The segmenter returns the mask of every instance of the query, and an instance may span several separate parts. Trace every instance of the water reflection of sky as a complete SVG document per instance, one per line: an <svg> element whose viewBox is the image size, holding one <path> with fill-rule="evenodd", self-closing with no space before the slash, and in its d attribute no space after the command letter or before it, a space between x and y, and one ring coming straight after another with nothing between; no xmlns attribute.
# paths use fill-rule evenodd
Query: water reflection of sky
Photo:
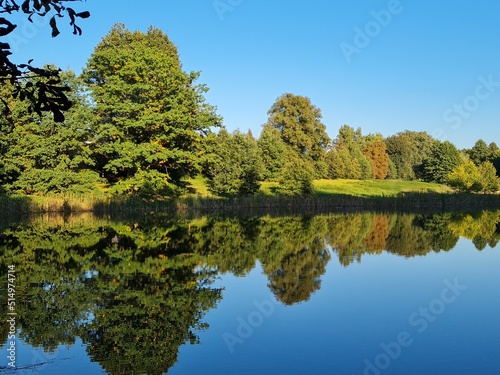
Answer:
<svg viewBox="0 0 500 375"><path fill-rule="evenodd" d="M333 257L322 280L322 287L307 302L287 307L276 302L273 315L265 318L262 325L255 328L250 336L234 346L232 355L224 339L224 334L228 332L237 336L238 325L256 311L252 301L275 300L266 289L267 280L260 267L255 268L245 279L226 274L219 283L225 287L224 297L217 309L210 311L205 318L211 328L200 334L202 346L181 346L178 363L168 374L363 374L367 367L367 359L371 364L383 351L381 344L391 344L401 332L408 332L412 344L402 349L400 355L383 371L377 368L381 374L496 374L500 364L498 353L500 346L500 323L497 317L500 312L500 277L498 270L500 251L488 247L479 253L468 240L460 240L455 249L449 252L431 253L424 257L404 258L389 254L364 256L361 264L355 262L345 269ZM468 286L451 304L446 304L444 312L431 316L436 319L431 322L419 315L419 308L426 308L441 296L447 280L453 284L457 278L458 284ZM418 319L427 321L427 328L419 333L423 326ZM378 374L373 370L368 370L367 374Z"/></svg>

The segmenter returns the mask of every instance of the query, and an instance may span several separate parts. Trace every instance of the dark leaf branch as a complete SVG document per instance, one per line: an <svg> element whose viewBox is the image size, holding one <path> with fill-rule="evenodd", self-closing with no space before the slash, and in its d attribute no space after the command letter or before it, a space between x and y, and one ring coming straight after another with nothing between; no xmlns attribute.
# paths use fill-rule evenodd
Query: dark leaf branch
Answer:
<svg viewBox="0 0 500 375"><path fill-rule="evenodd" d="M26 64L16 64L10 61L9 57L12 53L9 43L0 42L0 81L9 81L13 88L12 95L16 98L30 102L29 111L40 115L44 112L52 112L55 121L62 122L64 118L63 112L71 108L71 101L67 98L66 93L71 90L61 82L60 69L38 68L31 65L32 59ZM13 0L0 0L0 13L6 13L11 14L20 10L28 16L28 20L32 23L32 16L37 15L43 17L49 13L53 14L49 22L52 32L52 37L58 36L60 32L57 26L57 18L63 18L65 12L70 20L70 26L73 26L73 35L82 35L82 30L76 23L77 18L85 19L90 17L90 12L86 11L77 13L74 9L64 6L64 3L82 0L24 0L20 6ZM0 17L0 37L5 37L15 30L16 26L4 17ZM9 114L8 104L4 98L0 98L0 111ZM36 83L32 80L36 78Z"/></svg>

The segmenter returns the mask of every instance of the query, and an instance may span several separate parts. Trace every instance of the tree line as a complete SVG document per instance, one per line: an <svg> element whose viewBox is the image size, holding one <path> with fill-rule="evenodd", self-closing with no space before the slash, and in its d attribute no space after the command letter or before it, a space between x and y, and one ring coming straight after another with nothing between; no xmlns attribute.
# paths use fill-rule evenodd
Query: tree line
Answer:
<svg viewBox="0 0 500 375"><path fill-rule="evenodd" d="M277 98L268 111L268 119L257 138L250 132L236 131L230 134L224 127L215 107L205 101L206 86L197 82L200 73L183 71L177 49L164 32L152 26L147 32L129 31L123 24L116 24L95 48L80 76L68 71L60 73L61 83L70 88L68 97L72 104L62 121L51 113L38 114L31 109L31 103L15 95L17 85L7 81L0 88L0 96L9 110L0 120L0 190L7 194L96 193L108 191L114 194L133 194L149 197L178 195L186 190L188 178L202 175L207 179L209 188L215 195L226 196L257 194L262 181L276 181L276 193L290 195L310 195L314 192L313 179L386 179L419 180L448 184L462 191L486 192L499 190L500 151L497 145L478 140L472 149L459 150L451 143L435 139L425 132L405 131L385 138L380 134L363 135L361 129L343 125L333 140L327 133L320 110L307 97L286 93ZM29 76L23 79L23 84L30 87L48 83L51 77Z"/></svg>

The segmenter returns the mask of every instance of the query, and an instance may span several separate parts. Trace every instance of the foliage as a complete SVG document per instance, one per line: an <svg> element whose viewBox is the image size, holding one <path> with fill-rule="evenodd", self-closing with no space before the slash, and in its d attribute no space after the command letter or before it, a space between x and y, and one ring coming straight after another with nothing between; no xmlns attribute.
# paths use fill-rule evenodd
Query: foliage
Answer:
<svg viewBox="0 0 500 375"><path fill-rule="evenodd" d="M288 159L283 167L283 171L279 179L279 185L276 190L278 194L293 196L308 196L313 195L314 191L313 181L315 173L313 165L302 159L291 150L288 155Z"/></svg>
<svg viewBox="0 0 500 375"><path fill-rule="evenodd" d="M448 184L453 187L461 191L474 192L492 192L500 190L500 180L496 175L496 171L492 163L488 162L489 161L483 163L478 167L471 161L469 161L456 167L448 176Z"/></svg>
<svg viewBox="0 0 500 375"><path fill-rule="evenodd" d="M485 142L481 139L479 139L474 145L471 149L467 150L466 151L469 156L471 161L477 166L478 166L486 161L490 160L491 151Z"/></svg>
<svg viewBox="0 0 500 375"><path fill-rule="evenodd" d="M265 168L263 178L266 181L276 181L279 177L282 169L285 163L285 153L287 150L285 144L281 138L281 134L279 130L268 125L264 125L263 129L257 142L261 159Z"/></svg>
<svg viewBox="0 0 500 375"><path fill-rule="evenodd" d="M63 84L60 74L61 70L50 67L39 68L32 65L32 60L22 64L16 64L10 60L11 46L7 43L0 40L0 79L1 83L8 82L11 86L11 94L15 98L28 103L28 111L36 113L40 116L45 112L51 112L55 122L63 122L65 118L63 112L71 108L71 103L66 94L70 88ZM49 24L52 30L52 37L56 37L60 33L57 26L57 18L61 18L66 14L70 20L70 24L73 28L73 34L82 35L82 30L76 23L76 18L84 19L90 17L89 11L77 12L63 4L73 0L49 0L45 1L33 0L25 0L20 7L14 0L0 1L0 13L12 14L21 11L28 16L30 23L35 15L43 17L52 14ZM0 17L0 37L6 37L14 31L17 26L4 17ZM7 115L11 110L6 98L3 94L0 98L0 110Z"/></svg>
<svg viewBox="0 0 500 375"><path fill-rule="evenodd" d="M66 115L65 121L61 123L54 121L53 117L47 114L40 117L30 114L26 103L12 97L10 98L11 113L0 135L0 149L2 156L0 172L0 180L7 191L26 194L70 193L83 193L95 190L101 183L99 174L92 170L94 166L90 145L93 134L93 120L89 106L84 97L82 85L73 72L61 72L61 78L65 85L71 88L70 98L74 104Z"/></svg>
<svg viewBox="0 0 500 375"><path fill-rule="evenodd" d="M389 137L385 139L388 154L395 167L397 173L396 176L398 179L409 180L414 180L422 177L422 173L423 161L428 158L435 140L425 132L416 132L408 130Z"/></svg>
<svg viewBox="0 0 500 375"><path fill-rule="evenodd" d="M289 146L304 160L309 162L318 163L323 161L325 152L329 145L330 139L327 134L325 125L321 121L322 117L320 109L313 105L309 98L288 93L285 93L277 99L268 112L269 117L266 125L278 130L284 143ZM322 170L321 166L317 169Z"/></svg>
<svg viewBox="0 0 500 375"><path fill-rule="evenodd" d="M182 71L177 49L164 33L158 29L152 27L145 33L127 30L124 25L117 24L111 30L96 47L88 62L83 75L95 103L95 115L98 123L94 151L98 169L112 183L130 178L140 171L156 171L155 174L162 173L171 184L180 185L183 177L194 176L199 170L199 157L201 140L209 131L210 127L220 125L220 119L215 113L214 108L205 103L202 94L207 91L206 87L193 84L200 74L192 72L188 74Z"/></svg>
<svg viewBox="0 0 500 375"><path fill-rule="evenodd" d="M361 129L354 130L351 126L345 125L339 129L338 135L334 143L334 147L327 153L326 158L328 166L329 178L338 179L369 179L374 177L374 162L365 155L362 150L369 145L365 143L365 139L361 133ZM367 154L371 154L372 157L379 157L383 158L380 153L374 149L370 151L366 149ZM375 148L378 145L374 144Z"/></svg>
<svg viewBox="0 0 500 375"><path fill-rule="evenodd" d="M460 154L456 147L451 142L445 141L447 142L435 142L433 145L428 158L423 161L423 180L430 182L435 182L443 184L447 182L448 176L452 170L458 166L461 162Z"/></svg>
<svg viewBox="0 0 500 375"><path fill-rule="evenodd" d="M230 135L225 129L221 129L217 135L211 135L205 139L206 148L204 174L209 178L209 187L210 191L217 195L223 196L238 195L253 195L260 189L260 182L264 169L257 144L254 138L249 134L242 134L239 130Z"/></svg>
<svg viewBox="0 0 500 375"><path fill-rule="evenodd" d="M365 156L372 164L373 172L373 176L377 179L384 179L387 177L389 170L389 157L386 151L386 145L382 137L380 136L374 139L367 142L364 146L362 150Z"/></svg>

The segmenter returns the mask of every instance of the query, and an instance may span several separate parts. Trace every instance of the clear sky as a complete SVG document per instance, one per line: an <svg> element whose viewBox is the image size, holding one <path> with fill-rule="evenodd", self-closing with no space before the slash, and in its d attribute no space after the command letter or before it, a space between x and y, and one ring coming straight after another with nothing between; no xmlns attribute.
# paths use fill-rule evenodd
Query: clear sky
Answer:
<svg viewBox="0 0 500 375"><path fill-rule="evenodd" d="M85 33L79 37L72 35L66 19L60 21L61 35L52 40L47 20L31 28L22 21L10 41L16 53L13 58L17 63L33 58L38 65L48 62L80 72L96 45L116 22L123 22L129 29L146 31L150 24L162 29L177 46L185 70L202 71L199 82L207 84L210 90L206 97L211 104L216 105L228 129L251 130L257 136L267 119L267 112L277 97L286 92L309 97L321 110L328 133L333 139L343 124L362 128L363 133L381 133L386 136L405 130L427 131L439 139L453 141L459 148L470 147L480 138L500 144L500 43L499 1L495 0L458 0L451 2L428 0L308 0L153 0L141 2L110 0L89 0L73 5L76 11L89 10L92 18L78 22Z"/></svg>

